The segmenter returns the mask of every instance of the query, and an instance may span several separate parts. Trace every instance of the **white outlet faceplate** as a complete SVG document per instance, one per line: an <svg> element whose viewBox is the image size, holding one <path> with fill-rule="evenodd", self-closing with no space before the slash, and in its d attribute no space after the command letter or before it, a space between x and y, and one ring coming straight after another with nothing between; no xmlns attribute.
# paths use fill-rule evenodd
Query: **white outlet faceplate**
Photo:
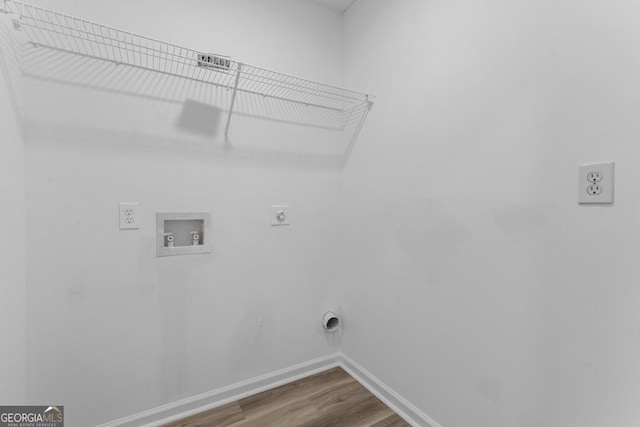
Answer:
<svg viewBox="0 0 640 427"><path fill-rule="evenodd" d="M139 229L139 203L119 203L119 212L120 230L128 229Z"/></svg>
<svg viewBox="0 0 640 427"><path fill-rule="evenodd" d="M290 220L289 216L290 212L290 207L287 205L272 205L270 210L271 224L273 226L281 226L290 225Z"/></svg>
<svg viewBox="0 0 640 427"><path fill-rule="evenodd" d="M578 204L609 204L613 203L614 183L614 162L589 164L579 166L578 181Z"/></svg>

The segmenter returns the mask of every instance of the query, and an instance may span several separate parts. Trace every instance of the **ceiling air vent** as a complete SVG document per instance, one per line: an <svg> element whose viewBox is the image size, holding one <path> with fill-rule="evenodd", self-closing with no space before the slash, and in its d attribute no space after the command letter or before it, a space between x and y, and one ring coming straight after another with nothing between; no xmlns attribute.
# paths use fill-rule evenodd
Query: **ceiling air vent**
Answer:
<svg viewBox="0 0 640 427"><path fill-rule="evenodd" d="M198 66L208 68L224 71L229 71L231 65L231 61L230 57L212 54L198 53Z"/></svg>

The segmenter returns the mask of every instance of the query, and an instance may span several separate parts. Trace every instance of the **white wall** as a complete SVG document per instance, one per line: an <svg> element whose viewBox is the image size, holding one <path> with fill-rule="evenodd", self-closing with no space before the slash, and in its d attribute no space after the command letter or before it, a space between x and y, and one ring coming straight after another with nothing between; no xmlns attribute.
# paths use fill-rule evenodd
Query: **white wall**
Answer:
<svg viewBox="0 0 640 427"><path fill-rule="evenodd" d="M624 426L640 424L640 319L639 302L640 196L636 162L640 154L640 53L636 41L640 39L640 3L634 1L574 0L552 1L395 1L370 0L357 2L345 15L345 85L375 93L378 98L349 162L343 196L344 288L347 292L344 351L444 426ZM613 207L577 206L577 164L616 160L616 201Z"/></svg>
<svg viewBox="0 0 640 427"><path fill-rule="evenodd" d="M55 54L44 65L27 60L25 77L27 245L27 401L64 403L70 425L93 425L330 353L337 347L323 336L318 320L323 310L343 304L346 353L445 426L490 426L631 425L640 423L637 268L639 197L634 190L638 100L640 59L633 42L638 39L640 7L634 1L359 1L346 13L343 31L341 16L305 1L150 2L40 1L42 5L184 45L231 55L247 62L327 82L343 85L379 95L342 178L345 145L333 132L279 121L291 116L284 106L241 96L228 144L221 135L226 114L220 112L214 136L197 136L176 125L188 105L216 118L214 104L224 111L229 96L223 91ZM154 252L154 213L158 211L211 211L214 219L213 255L157 259ZM616 159L616 205L608 208L576 206L576 164ZM5 97L1 95L3 142L3 195L21 204L19 134ZM117 231L117 202L140 201L144 226L138 231ZM291 228L268 228L268 205L290 202L295 219ZM17 278L2 286L16 295L15 316L22 316L20 249L1 256L19 254L4 277ZM17 243L24 230L19 210L4 221L14 221L7 231ZM21 353L16 351L14 384L20 385ZM22 337L11 329L18 350Z"/></svg>
<svg viewBox="0 0 640 427"><path fill-rule="evenodd" d="M0 193L3 208L0 212L0 222L2 226L2 242L0 249L0 335L3 339L0 348L0 400L4 405L25 403L25 295L25 232L24 155L21 131L21 116L19 104L20 95L19 72L17 59L12 48L11 36L8 29L11 24L3 14L0 18Z"/></svg>
<svg viewBox="0 0 640 427"><path fill-rule="evenodd" d="M338 276L338 211L335 207L345 146L336 133L310 125L282 123L282 110L293 107L240 95L227 143L222 135L229 97L227 91L117 66L50 53L45 65L28 56L25 67L28 282L28 401L64 403L69 426L95 425L334 352L340 342L327 340L319 323L324 310L338 306L339 299L332 291ZM231 55L238 60L331 83L341 82L341 15L310 2L288 1L70 1L39 1L64 12L194 48ZM155 212L212 212L213 224L213 254L163 258L155 257ZM140 202L143 224L139 231L118 231L118 206L120 202ZM291 227L269 227L269 205L291 204ZM212 135L200 136L191 132L215 120L219 120ZM184 114L190 114L190 132L177 125Z"/></svg>

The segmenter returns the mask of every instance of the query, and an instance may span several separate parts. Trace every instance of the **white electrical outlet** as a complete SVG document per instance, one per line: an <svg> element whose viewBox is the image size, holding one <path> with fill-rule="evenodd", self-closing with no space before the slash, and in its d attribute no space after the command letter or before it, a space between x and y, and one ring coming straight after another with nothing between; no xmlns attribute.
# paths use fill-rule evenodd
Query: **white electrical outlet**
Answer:
<svg viewBox="0 0 640 427"><path fill-rule="evenodd" d="M578 181L578 204L609 204L613 203L614 181L614 162L589 164L579 166Z"/></svg>
<svg viewBox="0 0 640 427"><path fill-rule="evenodd" d="M271 226L283 226L290 225L289 212L289 205L271 205Z"/></svg>
<svg viewBox="0 0 640 427"><path fill-rule="evenodd" d="M139 207L138 203L120 203L119 206L120 216L119 214L120 224L120 229L139 229Z"/></svg>

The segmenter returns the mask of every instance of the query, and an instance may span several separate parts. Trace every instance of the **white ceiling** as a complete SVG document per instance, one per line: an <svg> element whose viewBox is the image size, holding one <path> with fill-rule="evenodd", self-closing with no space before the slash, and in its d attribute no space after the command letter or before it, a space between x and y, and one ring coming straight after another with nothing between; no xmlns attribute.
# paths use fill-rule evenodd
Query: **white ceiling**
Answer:
<svg viewBox="0 0 640 427"><path fill-rule="evenodd" d="M342 13L346 11L356 0L313 0L313 1L331 9L335 10Z"/></svg>

